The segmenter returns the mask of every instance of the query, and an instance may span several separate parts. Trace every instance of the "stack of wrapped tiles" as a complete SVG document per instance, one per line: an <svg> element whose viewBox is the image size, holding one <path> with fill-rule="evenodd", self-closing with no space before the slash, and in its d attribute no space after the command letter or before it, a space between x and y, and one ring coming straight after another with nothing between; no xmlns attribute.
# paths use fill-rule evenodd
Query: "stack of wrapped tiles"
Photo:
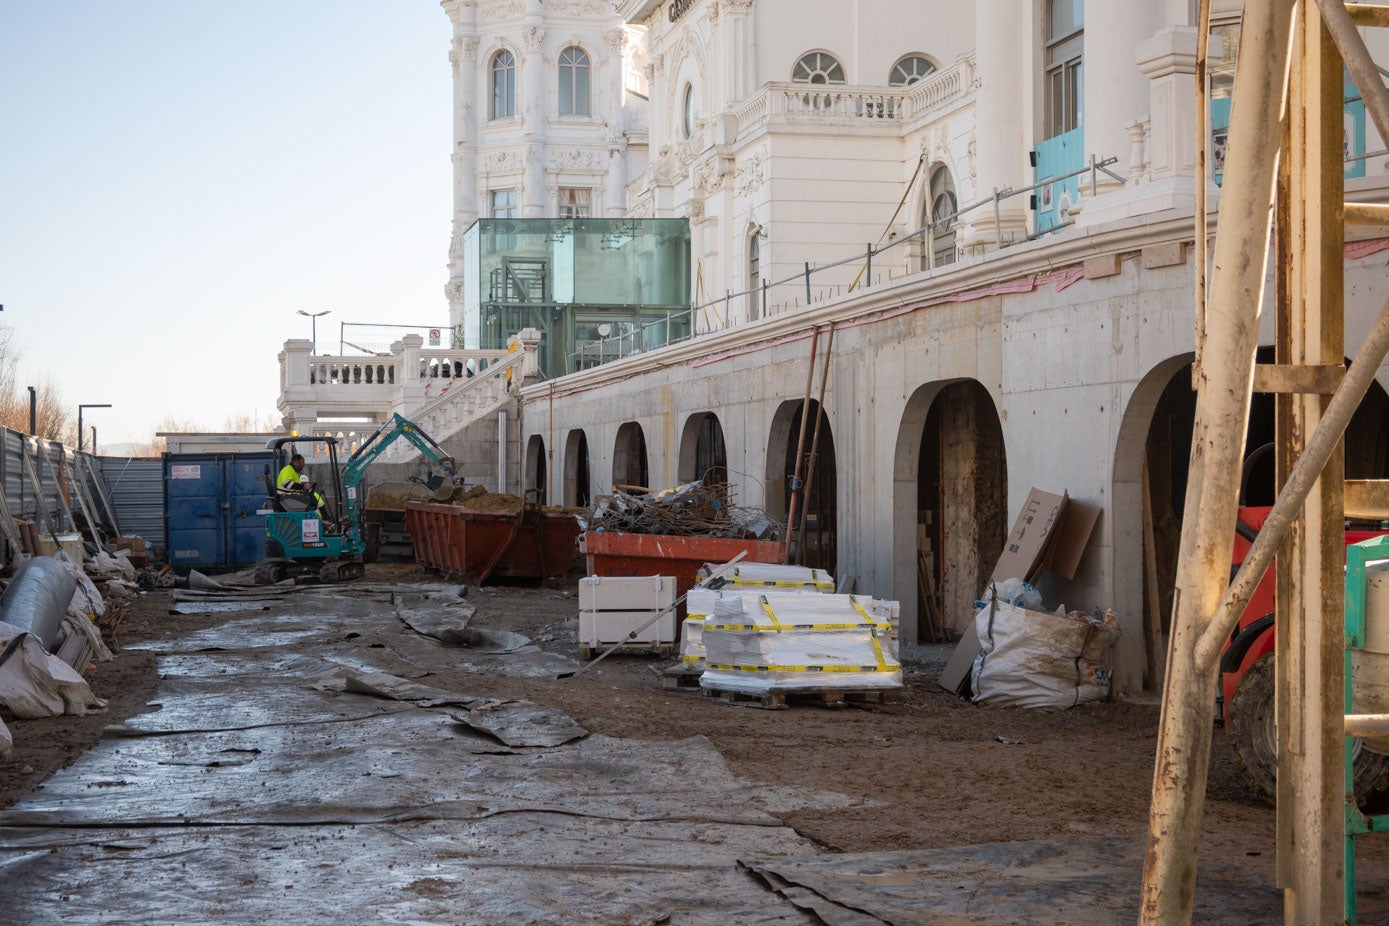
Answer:
<svg viewBox="0 0 1389 926"><path fill-rule="evenodd" d="M729 596L715 602L714 617L705 619L701 636L706 660L700 686L707 692L724 692L755 696L782 693L901 690L902 674L897 652L894 616L898 603L851 595L767 592L756 596Z"/></svg>
<svg viewBox="0 0 1389 926"><path fill-rule="evenodd" d="M689 592L686 601L686 617L681 630L680 652L683 671L698 672L703 670L705 653L702 634L706 620L713 615L718 602L725 599L755 597L770 592L801 594L817 594L832 593L835 587L833 577L823 570L791 565L743 562L721 575L725 583L716 588L697 586ZM704 582L715 567L706 565L701 572Z"/></svg>

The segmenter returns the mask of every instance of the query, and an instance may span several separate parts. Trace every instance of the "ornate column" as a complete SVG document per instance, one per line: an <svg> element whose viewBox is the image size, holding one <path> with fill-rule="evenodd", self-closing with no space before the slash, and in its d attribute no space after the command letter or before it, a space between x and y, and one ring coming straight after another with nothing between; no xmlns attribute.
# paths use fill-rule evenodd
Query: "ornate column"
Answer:
<svg viewBox="0 0 1389 926"><path fill-rule="evenodd" d="M548 89L551 76L548 72L544 51L545 30L538 0L530 0L527 6L527 18L521 32L524 49L524 57L519 91L522 97L520 109L524 123L523 136L525 140L523 185L520 214L522 218L544 218L545 174L546 155L545 148L549 113L548 104Z"/></svg>
<svg viewBox="0 0 1389 926"><path fill-rule="evenodd" d="M1194 143L1192 129L1196 116L1194 100L1197 28L1187 26L1173 26L1161 30L1154 36L1139 44L1137 51L1137 66L1148 79L1148 108L1152 119L1145 160L1150 164L1151 178L1155 181L1179 177L1190 178L1194 172Z"/></svg>
<svg viewBox="0 0 1389 926"><path fill-rule="evenodd" d="M725 72L727 83L727 102L734 103L745 99L756 89L753 78L754 65L749 16L752 0L722 0L724 9Z"/></svg>
<svg viewBox="0 0 1389 926"><path fill-rule="evenodd" d="M988 197L994 189L1023 188L1032 182L1027 163L1032 134L1024 130L1031 122L1030 108L1023 105L1035 82L1025 78L1024 63L1031 58L1024 51L1030 35L1031 18L1018 16L1015 0L978 0L976 7L976 71L978 79L975 105L978 197ZM982 207L971 213L961 239L965 246L992 248L997 238L992 208ZM1019 196L1004 202L1000 208L1000 222L1004 241L1027 234L1027 198Z"/></svg>
<svg viewBox="0 0 1389 926"><path fill-rule="evenodd" d="M1136 48L1163 26L1161 4L1101 3L1085 4L1084 83L1084 152L1087 165L1091 154L1099 158L1118 157L1121 161L1111 169L1121 173L1131 149L1131 139L1125 125L1149 111L1149 86L1135 63ZM1119 187L1119 183L1101 173L1096 187L1101 192ZM1089 196L1087 176L1082 186L1082 196Z"/></svg>
<svg viewBox="0 0 1389 926"><path fill-rule="evenodd" d="M605 55L603 62L603 83L602 104L605 108L604 117L608 127L603 136L606 150L607 164L603 200L605 217L620 218L626 214L625 187L627 181L626 166L626 142L623 125L623 53L627 38L625 29L617 27L604 31Z"/></svg>
<svg viewBox="0 0 1389 926"><path fill-rule="evenodd" d="M478 75L477 54L479 39L476 33L476 0L445 0L441 5L449 17L453 31L449 59L453 76L454 142L452 154L454 211L449 251L449 277L444 289L449 308L451 325L457 326L462 322L463 272L462 236L478 215L477 161L479 136L477 123L478 91Z"/></svg>

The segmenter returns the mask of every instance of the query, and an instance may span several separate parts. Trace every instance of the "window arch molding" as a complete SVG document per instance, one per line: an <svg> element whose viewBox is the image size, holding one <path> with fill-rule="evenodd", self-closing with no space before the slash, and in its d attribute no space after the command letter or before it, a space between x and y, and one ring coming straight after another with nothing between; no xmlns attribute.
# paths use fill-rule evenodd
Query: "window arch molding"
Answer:
<svg viewBox="0 0 1389 926"><path fill-rule="evenodd" d="M927 237L931 268L954 263L956 258L956 231L958 203L952 172L944 162L936 162L930 166L927 176L927 194L923 202L924 220L931 225Z"/></svg>
<svg viewBox="0 0 1389 926"><path fill-rule="evenodd" d="M805 53L799 57L792 69L791 79L792 83L815 84L846 84L846 78L843 66L836 56L825 50L813 50Z"/></svg>
<svg viewBox="0 0 1389 926"><path fill-rule="evenodd" d="M558 94L558 111L560 115L591 116L592 58L579 43L572 43L561 51L557 60Z"/></svg>
<svg viewBox="0 0 1389 926"><path fill-rule="evenodd" d="M515 53L507 47L501 47L490 56L488 70L490 95L489 118L493 120L513 118L516 114L516 91L517 59Z"/></svg>
<svg viewBox="0 0 1389 926"><path fill-rule="evenodd" d="M938 71L939 67L933 59L926 55L918 52L913 52L898 59L889 71L888 78L888 85L896 87L903 87L911 85Z"/></svg>

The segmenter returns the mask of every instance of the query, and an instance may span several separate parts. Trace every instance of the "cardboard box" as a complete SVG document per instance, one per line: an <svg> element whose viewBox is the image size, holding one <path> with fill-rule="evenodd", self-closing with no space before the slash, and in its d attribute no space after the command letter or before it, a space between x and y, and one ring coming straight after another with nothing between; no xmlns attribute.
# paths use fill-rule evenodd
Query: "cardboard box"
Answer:
<svg viewBox="0 0 1389 926"><path fill-rule="evenodd" d="M1033 487L1005 541L1004 549L991 575L991 582L1002 582L1014 577L1034 584L1041 572L1048 571L1064 579L1073 579L1102 509L1096 506L1074 501L1065 492L1058 496ZM958 694L965 694L973 662L982 649L972 620L938 680L941 687Z"/></svg>

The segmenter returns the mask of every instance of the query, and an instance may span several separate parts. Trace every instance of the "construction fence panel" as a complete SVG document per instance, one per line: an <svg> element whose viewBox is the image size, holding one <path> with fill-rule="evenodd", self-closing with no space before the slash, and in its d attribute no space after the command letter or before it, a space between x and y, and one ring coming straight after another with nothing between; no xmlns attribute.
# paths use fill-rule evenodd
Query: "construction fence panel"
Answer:
<svg viewBox="0 0 1389 926"><path fill-rule="evenodd" d="M166 546L163 480L163 461L157 458L96 457L110 502L123 536L139 536L162 552Z"/></svg>

